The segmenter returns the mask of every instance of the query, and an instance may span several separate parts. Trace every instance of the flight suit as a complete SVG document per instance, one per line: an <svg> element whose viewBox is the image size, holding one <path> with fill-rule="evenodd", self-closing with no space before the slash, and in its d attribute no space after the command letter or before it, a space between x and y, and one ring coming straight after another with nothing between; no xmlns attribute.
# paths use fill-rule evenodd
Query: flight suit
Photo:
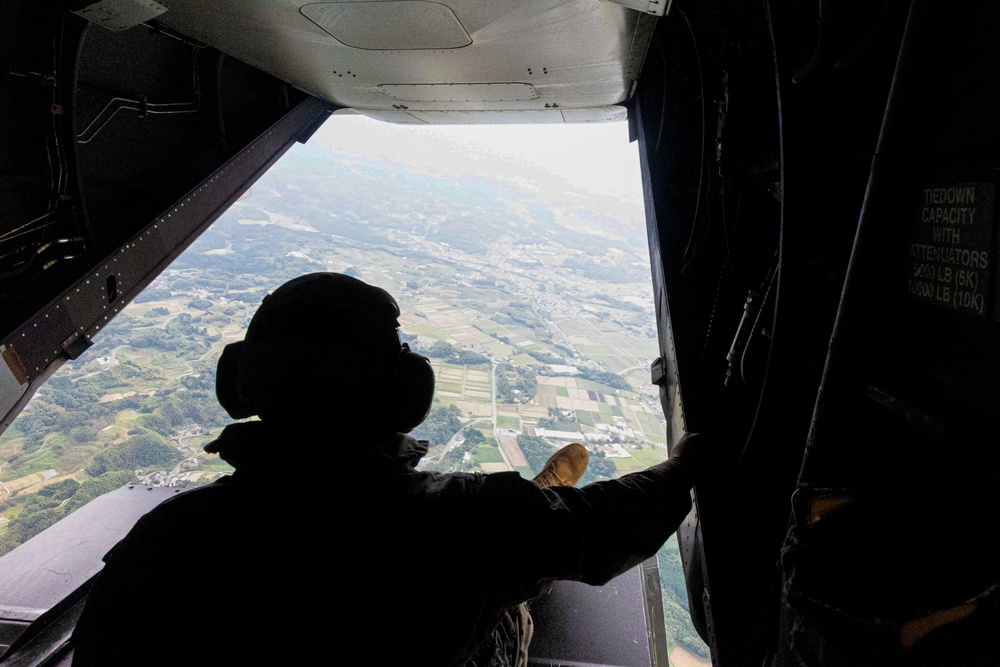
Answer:
<svg viewBox="0 0 1000 667"><path fill-rule="evenodd" d="M74 637L76 665L161 664L236 664L271 660L300 665L350 654L372 665L465 665L507 610L538 595L556 578L601 585L654 555L691 509L692 463L676 457L639 472L581 487L540 487L516 473L441 473L416 470L415 463L422 452L375 453L366 449L357 433L337 438L335 425L290 426L257 421L230 425L214 446L236 471L211 484L176 495L148 513L106 557L106 566L95 582Z"/></svg>

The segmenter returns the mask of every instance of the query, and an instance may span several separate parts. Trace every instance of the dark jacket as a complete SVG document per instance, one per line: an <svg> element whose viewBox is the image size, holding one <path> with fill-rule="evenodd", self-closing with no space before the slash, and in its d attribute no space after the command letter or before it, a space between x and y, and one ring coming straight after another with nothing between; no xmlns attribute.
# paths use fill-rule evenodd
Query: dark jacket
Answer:
<svg viewBox="0 0 1000 667"><path fill-rule="evenodd" d="M75 667L133 664L310 664L352 654L361 665L463 665L505 608L534 597L556 578L601 585L653 555L690 510L691 478L679 460L670 460L640 472L584 486L540 488L517 473L451 474L417 471L409 451L390 457L327 444L294 449L278 444L284 436L259 422L229 426L222 439L237 472L212 484L176 495L143 517L125 539L107 555L75 634ZM303 452L329 452L321 465Z"/></svg>

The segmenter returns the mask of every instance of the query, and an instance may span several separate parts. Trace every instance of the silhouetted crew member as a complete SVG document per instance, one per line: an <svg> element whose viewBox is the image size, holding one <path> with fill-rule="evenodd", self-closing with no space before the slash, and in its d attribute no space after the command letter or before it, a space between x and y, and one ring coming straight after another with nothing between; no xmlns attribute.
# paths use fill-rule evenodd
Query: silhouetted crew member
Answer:
<svg viewBox="0 0 1000 667"><path fill-rule="evenodd" d="M684 436L669 460L644 471L574 488L587 462L560 452L533 483L516 473L434 473L415 469L423 450L406 434L427 417L435 382L429 361L399 342L398 304L386 291L345 275L322 273L296 277L265 298L250 324L244 341L227 345L217 367L217 395L223 407L237 420L256 415L261 419L231 424L207 448L234 466L236 472L211 484L176 495L145 515L105 559L74 635L76 666L129 664L214 665L339 663L391 666L447 666L468 664L472 656L498 664L522 664L531 626L515 612L557 578L601 585L653 555L690 511L690 488L704 467L706 447L700 436Z"/></svg>

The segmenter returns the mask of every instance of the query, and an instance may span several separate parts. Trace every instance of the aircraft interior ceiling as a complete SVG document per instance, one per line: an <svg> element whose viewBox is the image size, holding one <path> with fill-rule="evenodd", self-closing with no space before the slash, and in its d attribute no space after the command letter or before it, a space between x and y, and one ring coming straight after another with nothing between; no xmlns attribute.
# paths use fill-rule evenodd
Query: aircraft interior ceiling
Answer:
<svg viewBox="0 0 1000 667"><path fill-rule="evenodd" d="M206 194L221 191L201 181L227 183L211 209L216 215L277 157L269 143L302 140L332 112L355 112L398 123L553 123L621 121L647 50L661 3L641 2L644 12L607 0L484 3L467 1L332 2L328 3L223 1L148 3L108 0L99 3L57 2L29 9L16 2L1 8L7 76L2 81L5 104L0 112L10 135L0 161L3 215L0 230L0 335L4 336L7 368L0 371L0 411L4 429L40 382L68 357L74 358L104 324L214 219L189 214L191 195L204 205ZM143 254L142 267L121 257L151 239L163 247ZM284 118L282 136L273 127ZM119 273L123 262L133 274Z"/></svg>
<svg viewBox="0 0 1000 667"><path fill-rule="evenodd" d="M640 70L657 15L665 10L665 2L632 2L646 12L603 0L523 0L515 2L479 2L475 0L310 3L299 0L272 2L168 0L161 22L330 103L381 119L403 123L592 122L625 118L619 104L627 100Z"/></svg>
<svg viewBox="0 0 1000 667"><path fill-rule="evenodd" d="M1000 448L995 446L1000 417L1000 304L995 196L1000 165L1000 4L985 2L942 3L929 0L695 0L440 0L305 2L294 0L0 2L0 370L0 433L62 362L77 357L115 316L294 143L306 140L331 114L358 113L391 123L589 123L626 119L640 156L659 344L651 369L672 441L685 431L713 431L722 441L713 479L695 489L696 508L678 533L693 622L718 667L1000 665ZM33 587L0 574L0 640L23 633L53 657L97 565L81 552L65 571L80 573L73 585L48 579ZM37 543L16 557L20 573L48 553ZM67 521L60 529L78 537L86 530ZM39 614L15 614L35 604Z"/></svg>

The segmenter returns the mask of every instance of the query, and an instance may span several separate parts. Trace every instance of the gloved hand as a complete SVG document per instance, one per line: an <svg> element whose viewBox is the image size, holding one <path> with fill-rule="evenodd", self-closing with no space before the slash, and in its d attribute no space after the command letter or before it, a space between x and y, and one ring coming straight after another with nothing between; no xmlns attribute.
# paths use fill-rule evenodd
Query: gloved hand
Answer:
<svg viewBox="0 0 1000 667"><path fill-rule="evenodd" d="M399 451L400 455L408 458L410 466L415 468L423 457L427 454L429 447L429 441L425 440L419 440L410 435L403 433L398 433Z"/></svg>
<svg viewBox="0 0 1000 667"><path fill-rule="evenodd" d="M669 450L669 460L677 460L687 471L694 482L701 480L708 474L717 461L719 452L719 443L710 436L702 433L685 433Z"/></svg>

